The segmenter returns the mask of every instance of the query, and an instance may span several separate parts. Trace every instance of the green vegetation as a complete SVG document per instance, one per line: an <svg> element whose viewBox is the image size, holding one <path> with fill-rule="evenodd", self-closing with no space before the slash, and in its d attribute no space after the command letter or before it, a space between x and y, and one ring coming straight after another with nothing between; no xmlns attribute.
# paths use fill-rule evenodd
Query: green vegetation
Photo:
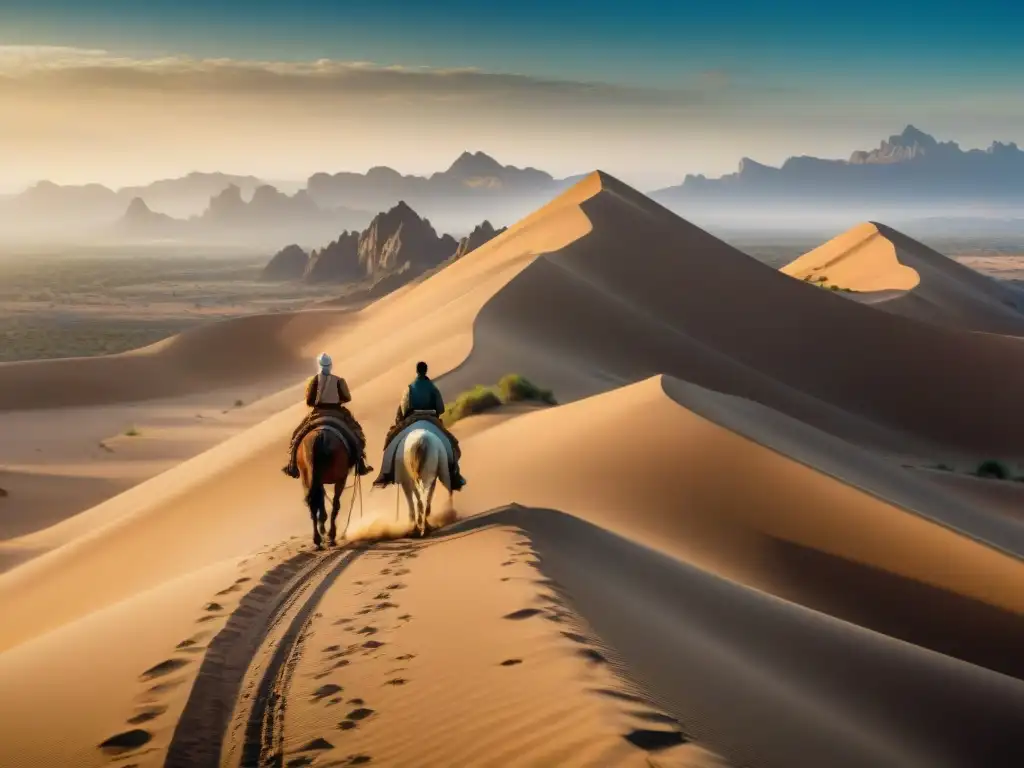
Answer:
<svg viewBox="0 0 1024 768"><path fill-rule="evenodd" d="M133 437L141 434L139 430L133 425L127 429L124 433L125 436Z"/></svg>
<svg viewBox="0 0 1024 768"><path fill-rule="evenodd" d="M539 388L520 374L509 374L501 378L497 386L487 386L479 385L459 395L454 402L447 407L442 417L442 421L448 428L461 419L497 408L504 404L519 402L538 402L550 405L558 405L551 391Z"/></svg>
<svg viewBox="0 0 1024 768"><path fill-rule="evenodd" d="M498 382L498 393L502 401L506 403L525 401L537 401L552 405L558 405L551 391L541 389L524 377L518 374L507 374Z"/></svg>

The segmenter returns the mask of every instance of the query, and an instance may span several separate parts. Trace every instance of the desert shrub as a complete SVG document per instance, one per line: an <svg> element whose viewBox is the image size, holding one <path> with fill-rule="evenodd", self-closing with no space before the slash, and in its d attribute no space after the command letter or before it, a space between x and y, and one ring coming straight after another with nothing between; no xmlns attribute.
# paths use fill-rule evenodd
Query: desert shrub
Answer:
<svg viewBox="0 0 1024 768"><path fill-rule="evenodd" d="M239 407L243 407L244 405L244 401L240 399L237 399L234 403L234 407L238 408Z"/></svg>
<svg viewBox="0 0 1024 768"><path fill-rule="evenodd" d="M461 419L497 408L507 403L530 401L541 402L550 405L558 405L551 391L539 388L523 376L516 374L507 374L501 379L496 387L478 385L471 390L461 393L454 402L447 407L442 417L443 423L449 427Z"/></svg>
<svg viewBox="0 0 1024 768"><path fill-rule="evenodd" d="M1007 467L1002 462L990 459L980 463L975 473L978 477L999 479L1004 480L1010 478L1010 473Z"/></svg>
<svg viewBox="0 0 1024 768"><path fill-rule="evenodd" d="M134 425L125 430L124 435L132 437L141 435L139 431Z"/></svg>
<svg viewBox="0 0 1024 768"><path fill-rule="evenodd" d="M552 405L557 404L551 391L541 389L524 377L518 374L507 374L498 382L498 392L502 401L506 403L525 401L537 401Z"/></svg>
<svg viewBox="0 0 1024 768"><path fill-rule="evenodd" d="M499 407L502 402L495 388L478 385L472 389L462 393L456 398L455 402L449 405L442 416L442 421L446 426L450 426L462 418L481 413Z"/></svg>
<svg viewBox="0 0 1024 768"><path fill-rule="evenodd" d="M0 488L0 498L8 497L9 493L6 489L5 489L1 487Z"/></svg>

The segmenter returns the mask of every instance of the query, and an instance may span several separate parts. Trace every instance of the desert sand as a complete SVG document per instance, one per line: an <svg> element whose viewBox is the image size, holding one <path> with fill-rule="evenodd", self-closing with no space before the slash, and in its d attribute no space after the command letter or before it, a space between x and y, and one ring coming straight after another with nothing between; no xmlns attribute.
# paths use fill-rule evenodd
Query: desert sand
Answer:
<svg viewBox="0 0 1024 768"><path fill-rule="evenodd" d="M596 172L492 241L425 280L362 308L245 319L217 324L125 356L0 366L0 427L30 447L49 435L41 459L12 452L2 460L65 480L49 497L23 475L0 502L10 568L0 575L0 765L775 766L1015 766L1024 760L1018 733L1024 721L1024 537L1016 484L931 470L933 463L967 468L994 457L1012 465L1024 459L1024 350L997 291L964 267L950 268L889 229L854 230L797 269L773 270L678 217L606 174ZM395 490L345 492L341 524L355 501L348 541L317 553L299 485L279 472L313 356L326 348L347 380L376 465L397 399L421 358L447 397L515 371L554 391L561 406L506 409L457 423L468 486L448 504L443 490L435 506L440 529L424 540L407 538ZM897 292L883 303L809 285L801 277L825 264L855 290ZM81 478L107 478L80 508L71 503ZM216 405L220 419L199 427L185 414ZM129 416L141 434L113 438ZM84 453L109 435L115 452Z"/></svg>
<svg viewBox="0 0 1024 768"><path fill-rule="evenodd" d="M954 328L1024 336L1024 293L979 273L964 264L949 258L887 226L868 221L853 228L784 266L781 271L802 280L851 291L844 294L859 301L875 304L885 310Z"/></svg>

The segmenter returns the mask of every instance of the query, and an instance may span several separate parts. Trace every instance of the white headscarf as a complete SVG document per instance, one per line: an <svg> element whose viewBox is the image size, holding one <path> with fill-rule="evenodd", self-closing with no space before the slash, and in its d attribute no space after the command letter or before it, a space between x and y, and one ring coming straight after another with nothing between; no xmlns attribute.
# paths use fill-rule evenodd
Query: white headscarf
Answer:
<svg viewBox="0 0 1024 768"><path fill-rule="evenodd" d="M325 375L329 374L331 371L333 363L332 358L325 352L318 357L317 362L321 372Z"/></svg>

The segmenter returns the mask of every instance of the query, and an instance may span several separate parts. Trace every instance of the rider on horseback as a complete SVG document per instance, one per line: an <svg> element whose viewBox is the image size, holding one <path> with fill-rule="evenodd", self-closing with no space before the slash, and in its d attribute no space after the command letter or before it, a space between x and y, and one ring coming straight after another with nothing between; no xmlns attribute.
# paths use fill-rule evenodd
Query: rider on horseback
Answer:
<svg viewBox="0 0 1024 768"><path fill-rule="evenodd" d="M296 450L298 441L309 423L318 416L325 414L336 414L344 419L356 434L361 446L361 454L357 462L356 471L358 475L367 475L374 469L366 463L365 449L366 441L361 426L344 405L352 400L346 381L332 373L333 361L327 353L322 353L317 360L320 371L310 379L307 385L305 399L306 405L311 409L293 433L289 449L289 463L281 470L287 475L294 478L299 476L296 460Z"/></svg>
<svg viewBox="0 0 1024 768"><path fill-rule="evenodd" d="M412 421L426 413L435 417L430 420L443 431L452 446L453 460L449 470L453 490L460 490L466 483L459 466L461 451L457 440L440 420L445 408L443 398L438 388L427 375L428 365L421 361L416 364L416 378L406 389L396 413L396 419L385 440L385 449L389 445L392 439ZM386 474L383 468L373 484L378 487L384 487L394 481L394 470Z"/></svg>

